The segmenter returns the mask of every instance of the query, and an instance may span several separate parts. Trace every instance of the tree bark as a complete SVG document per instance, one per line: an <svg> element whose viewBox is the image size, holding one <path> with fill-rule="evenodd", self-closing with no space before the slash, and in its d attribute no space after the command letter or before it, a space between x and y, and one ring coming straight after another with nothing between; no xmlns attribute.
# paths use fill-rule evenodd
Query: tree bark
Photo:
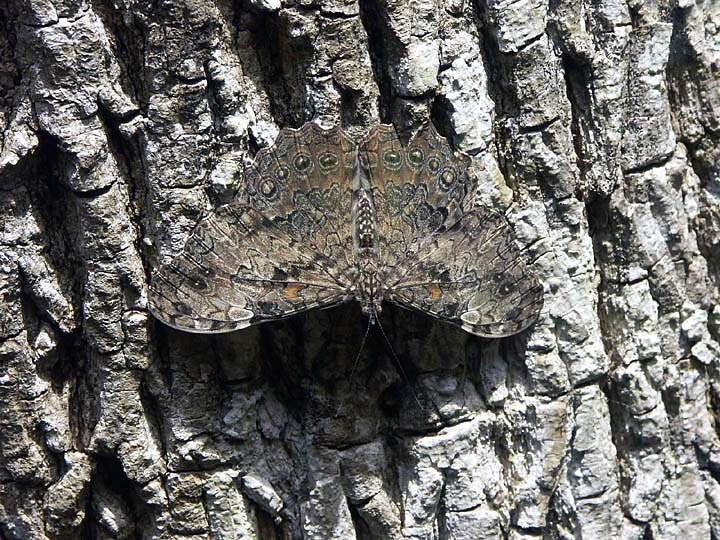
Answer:
<svg viewBox="0 0 720 540"><path fill-rule="evenodd" d="M720 11L713 1L448 0L205 1L7 0L0 4L0 299L0 538L437 539L621 538L625 539L720 538L720 443L717 425L720 396L720 85ZM405 137L428 118L460 149L472 155L482 203L506 212L546 292L543 314L535 328L511 339L483 340L418 314L388 308L382 319L397 358L375 329L356 361L366 324L357 305L318 312L221 336L197 336L171 330L147 314L146 284L151 269L175 255L197 220L242 188L242 167L285 126L338 123L357 138L377 121L392 122Z"/></svg>

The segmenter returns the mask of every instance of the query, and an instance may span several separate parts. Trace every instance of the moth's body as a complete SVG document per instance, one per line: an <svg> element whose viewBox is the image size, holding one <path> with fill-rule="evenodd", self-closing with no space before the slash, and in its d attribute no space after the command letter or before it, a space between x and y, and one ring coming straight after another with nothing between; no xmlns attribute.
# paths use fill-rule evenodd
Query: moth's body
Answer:
<svg viewBox="0 0 720 540"><path fill-rule="evenodd" d="M382 285L381 270L378 266L376 260L368 258L364 260L360 260L358 266L358 277L357 284L353 286L352 292L356 300L360 303L363 313L367 315L376 314L382 312L382 303L384 299L384 290Z"/></svg>
<svg viewBox="0 0 720 540"><path fill-rule="evenodd" d="M535 321L542 305L542 286L527 272L504 216L473 208L476 184L466 173L471 158L454 152L429 124L405 145L400 142L392 126L376 126L359 145L337 127L326 131L313 123L298 130L283 130L273 147L260 151L245 175L246 189L240 201L220 208L196 228L178 258L155 274L151 285L150 306L157 317L174 327L193 332L227 332L318 307L329 307L355 298L369 317L379 313L385 300L425 312L480 336L497 337L516 333Z"/></svg>
<svg viewBox="0 0 720 540"><path fill-rule="evenodd" d="M361 168L359 162L356 162L353 178L352 207L352 216L353 244L356 268L355 277L356 281L352 284L352 292L355 299L360 303L363 313L367 315L381 312L383 299L382 282L380 274L380 252L372 193L367 176Z"/></svg>

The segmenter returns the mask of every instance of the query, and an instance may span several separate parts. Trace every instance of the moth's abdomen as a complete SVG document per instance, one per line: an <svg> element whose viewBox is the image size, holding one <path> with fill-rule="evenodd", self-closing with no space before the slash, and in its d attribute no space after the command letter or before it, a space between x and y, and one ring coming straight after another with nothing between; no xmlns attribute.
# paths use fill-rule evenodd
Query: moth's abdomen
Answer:
<svg viewBox="0 0 720 540"><path fill-rule="evenodd" d="M357 259L361 260L369 257L373 258L377 256L378 240L375 213L370 191L365 189L356 189L353 195L353 237Z"/></svg>
<svg viewBox="0 0 720 540"><path fill-rule="evenodd" d="M363 198L359 204L357 225L358 229L359 248L374 248L374 224L372 207L368 198Z"/></svg>

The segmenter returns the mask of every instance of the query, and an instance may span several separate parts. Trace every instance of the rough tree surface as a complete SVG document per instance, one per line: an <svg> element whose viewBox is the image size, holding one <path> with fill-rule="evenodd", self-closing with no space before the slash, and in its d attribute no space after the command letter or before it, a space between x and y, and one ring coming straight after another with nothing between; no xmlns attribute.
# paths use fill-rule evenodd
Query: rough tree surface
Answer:
<svg viewBox="0 0 720 540"><path fill-rule="evenodd" d="M720 399L720 144L720 6L706 0L644 1L520 0L326 0L200 0L149 2L126 0L3 0L0 7L0 539L73 538L369 539L720 538L720 441L716 424ZM374 330L350 378L365 323L357 305L313 313L223 336L197 336L171 330L147 315L146 288L149 270L177 253L194 224L214 207L230 200L242 185L242 166L282 128L315 119L326 125L339 123L357 138L378 121L392 122L406 136L429 118L472 158L483 203L507 212L519 242L545 287L545 308L537 326L514 339L483 340L420 315L388 308L382 318L401 365Z"/></svg>

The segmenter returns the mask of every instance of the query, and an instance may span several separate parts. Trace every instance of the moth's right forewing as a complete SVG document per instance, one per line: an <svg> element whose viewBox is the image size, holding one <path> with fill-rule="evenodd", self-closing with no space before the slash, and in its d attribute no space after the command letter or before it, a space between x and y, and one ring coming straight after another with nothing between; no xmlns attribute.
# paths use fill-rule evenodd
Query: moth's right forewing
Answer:
<svg viewBox="0 0 720 540"><path fill-rule="evenodd" d="M221 207L196 227L180 254L169 264L157 270L151 280L149 300L151 310L156 317L169 325L186 331L207 333L226 332L246 327L250 325L287 316L316 307L324 307L345 301L347 285L340 275L328 270L328 257L299 244L253 207L242 204Z"/></svg>

